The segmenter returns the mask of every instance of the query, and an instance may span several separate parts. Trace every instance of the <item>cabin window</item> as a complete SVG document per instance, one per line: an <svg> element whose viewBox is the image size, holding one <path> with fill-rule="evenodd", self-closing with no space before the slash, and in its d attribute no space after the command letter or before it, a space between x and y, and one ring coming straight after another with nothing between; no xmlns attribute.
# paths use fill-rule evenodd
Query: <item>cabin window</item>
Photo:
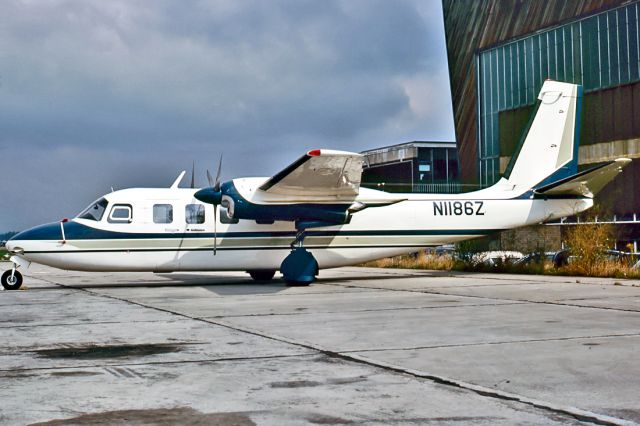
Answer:
<svg viewBox="0 0 640 426"><path fill-rule="evenodd" d="M203 224L205 221L205 206L201 204L188 204L185 208L185 218L187 224Z"/></svg>
<svg viewBox="0 0 640 426"><path fill-rule="evenodd" d="M130 223L132 220L132 209L131 205L127 204L115 204L112 208L110 213L108 217L108 222L113 223Z"/></svg>
<svg viewBox="0 0 640 426"><path fill-rule="evenodd" d="M170 204L155 204L153 207L153 223L165 224L173 222L173 206Z"/></svg>
<svg viewBox="0 0 640 426"><path fill-rule="evenodd" d="M108 201L104 198L100 199L89 206L78 215L78 218L87 219L97 221L101 220L108 205Z"/></svg>

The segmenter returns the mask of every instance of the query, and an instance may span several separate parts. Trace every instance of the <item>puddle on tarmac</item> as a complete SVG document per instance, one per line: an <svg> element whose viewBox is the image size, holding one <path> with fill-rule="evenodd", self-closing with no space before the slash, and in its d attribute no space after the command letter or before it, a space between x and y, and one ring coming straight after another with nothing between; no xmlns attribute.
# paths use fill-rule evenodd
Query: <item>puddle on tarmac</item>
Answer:
<svg viewBox="0 0 640 426"><path fill-rule="evenodd" d="M110 358L137 357L176 352L181 350L181 345L172 343L168 344L140 344L110 345L91 345L72 347L53 348L36 350L32 352L43 358L58 359L97 359Z"/></svg>
<svg viewBox="0 0 640 426"><path fill-rule="evenodd" d="M85 414L72 418L62 419L32 424L32 426L93 425L123 424L132 425L169 425L173 424L192 425L249 426L256 426L249 416L243 413L202 413L190 407L180 407L168 409L128 410L111 411Z"/></svg>

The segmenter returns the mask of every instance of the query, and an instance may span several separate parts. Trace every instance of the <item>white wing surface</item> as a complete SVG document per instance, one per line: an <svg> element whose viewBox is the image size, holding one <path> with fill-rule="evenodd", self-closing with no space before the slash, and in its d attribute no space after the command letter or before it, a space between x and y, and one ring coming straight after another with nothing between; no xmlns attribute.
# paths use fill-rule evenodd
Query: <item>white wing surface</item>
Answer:
<svg viewBox="0 0 640 426"><path fill-rule="evenodd" d="M292 196L307 196L326 197L330 196L343 197L354 197L358 195L361 181L363 158L361 154L351 152L321 149L316 149L308 152L293 163L266 181L259 189L270 194Z"/></svg>

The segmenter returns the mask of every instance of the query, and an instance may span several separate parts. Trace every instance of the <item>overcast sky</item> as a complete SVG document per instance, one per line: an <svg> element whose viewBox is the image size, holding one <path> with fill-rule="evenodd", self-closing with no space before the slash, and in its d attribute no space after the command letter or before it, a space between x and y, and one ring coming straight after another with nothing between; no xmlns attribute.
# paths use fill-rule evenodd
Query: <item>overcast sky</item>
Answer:
<svg viewBox="0 0 640 426"><path fill-rule="evenodd" d="M175 1L65 0L20 1L4 0L0 20L0 232L24 228L72 216L112 187L169 186L181 169L191 169L192 160L196 160L197 185L205 185L204 168L215 169L220 153L224 153L223 178L272 175L310 148L329 148L356 151L413 140L454 140L454 134L441 5L439 0L252 1L248 0Z"/></svg>

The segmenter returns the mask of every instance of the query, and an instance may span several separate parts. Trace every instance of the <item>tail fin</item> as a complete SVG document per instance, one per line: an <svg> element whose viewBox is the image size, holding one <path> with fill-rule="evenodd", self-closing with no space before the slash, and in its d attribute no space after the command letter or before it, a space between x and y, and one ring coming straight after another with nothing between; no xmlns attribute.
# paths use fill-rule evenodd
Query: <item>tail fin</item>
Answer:
<svg viewBox="0 0 640 426"><path fill-rule="evenodd" d="M522 188L531 188L540 187L567 177L577 173L577 167L582 95L582 86L573 84L547 80L543 85L538 98L540 102L535 116L519 150L514 155L504 176L512 186Z"/></svg>

